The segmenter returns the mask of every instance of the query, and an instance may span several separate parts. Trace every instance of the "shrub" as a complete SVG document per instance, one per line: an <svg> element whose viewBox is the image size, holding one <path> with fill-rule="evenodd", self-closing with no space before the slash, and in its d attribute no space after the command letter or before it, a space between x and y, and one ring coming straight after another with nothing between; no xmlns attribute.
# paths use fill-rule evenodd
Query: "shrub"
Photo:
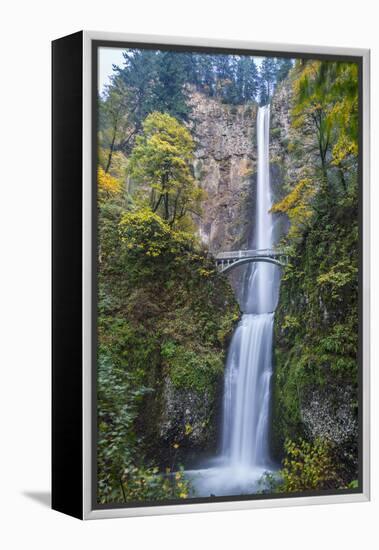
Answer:
<svg viewBox="0 0 379 550"><path fill-rule="evenodd" d="M281 471L282 484L280 488L282 492L301 492L309 490L322 490L326 489L337 488L341 486L341 481L336 471L334 464L332 445L327 441L317 439L312 443L302 440L297 443L288 439L285 444L285 448L286 456L283 462L283 467Z"/></svg>

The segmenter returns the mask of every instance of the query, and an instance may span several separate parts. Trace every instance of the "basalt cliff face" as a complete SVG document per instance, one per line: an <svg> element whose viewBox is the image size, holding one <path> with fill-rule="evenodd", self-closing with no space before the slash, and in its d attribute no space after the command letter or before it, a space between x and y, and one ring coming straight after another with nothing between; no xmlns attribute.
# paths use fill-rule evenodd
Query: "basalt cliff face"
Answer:
<svg viewBox="0 0 379 550"><path fill-rule="evenodd" d="M191 124L196 144L194 172L206 194L202 216L196 221L202 241L214 252L246 247L250 238L251 224L254 211L254 198L255 194L257 153L256 148L256 126L257 106L252 104L247 106L232 106L194 91L190 96L191 114Z"/></svg>
<svg viewBox="0 0 379 550"><path fill-rule="evenodd" d="M192 92L189 99L191 107L190 126L197 146L195 152L194 172L206 194L202 209L202 216L195 219L202 242L207 245L212 253L255 247L254 230L256 186L257 180L257 160L256 123L258 106L254 104L244 105L229 105L198 92ZM271 108L270 153L270 171L273 202L279 200L285 193L286 181L299 176L302 165L294 163L290 153L287 149L291 134L288 104L290 93L289 86L281 85L274 97ZM280 238L288 224L281 217L275 217L278 228L276 240Z"/></svg>

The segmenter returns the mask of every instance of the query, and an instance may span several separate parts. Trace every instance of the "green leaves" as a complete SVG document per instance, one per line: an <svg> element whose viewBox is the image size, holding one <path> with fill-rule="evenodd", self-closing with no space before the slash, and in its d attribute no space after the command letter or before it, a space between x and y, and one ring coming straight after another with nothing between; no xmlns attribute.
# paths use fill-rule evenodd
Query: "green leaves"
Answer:
<svg viewBox="0 0 379 550"><path fill-rule="evenodd" d="M191 234L181 231L176 231L171 229L167 222L162 219L158 214L154 213L149 208L144 208L130 212L125 212L121 218L119 225L119 230L122 244L126 249L131 257L142 257L141 253L152 258L165 256L165 262L170 261L174 256L186 253L195 245L195 239Z"/></svg>
<svg viewBox="0 0 379 550"><path fill-rule="evenodd" d="M143 124L143 133L138 137L130 158L128 170L130 175L141 187L141 195L149 205L153 212L157 212L170 226L182 224L189 210L200 215L200 202L204 194L193 177L192 170L194 143L188 130L174 118L165 113L153 112L145 120Z"/></svg>

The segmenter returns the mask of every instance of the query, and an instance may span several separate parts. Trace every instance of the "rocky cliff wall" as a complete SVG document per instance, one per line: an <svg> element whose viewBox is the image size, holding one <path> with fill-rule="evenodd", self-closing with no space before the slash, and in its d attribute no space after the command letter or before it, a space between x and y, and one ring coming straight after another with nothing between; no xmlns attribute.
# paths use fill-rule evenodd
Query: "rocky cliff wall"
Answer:
<svg viewBox="0 0 379 550"><path fill-rule="evenodd" d="M197 146L195 154L196 158L194 165L195 174L206 194L202 217L196 221L202 241L214 252L246 247L250 238L251 222L254 215L257 159L256 142L256 127L257 105L234 106L223 103L198 92L193 92L190 97L191 113L191 129Z"/></svg>

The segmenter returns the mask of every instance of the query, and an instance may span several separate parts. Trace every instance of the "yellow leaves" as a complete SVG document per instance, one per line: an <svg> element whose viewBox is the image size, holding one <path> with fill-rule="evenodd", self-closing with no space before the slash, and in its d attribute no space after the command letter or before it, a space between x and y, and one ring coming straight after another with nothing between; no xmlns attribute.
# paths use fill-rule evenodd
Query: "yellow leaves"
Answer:
<svg viewBox="0 0 379 550"><path fill-rule="evenodd" d="M299 202L304 199L304 195L308 194L312 183L310 179L307 178L300 181L286 197L279 202L273 205L271 209L271 213L285 213L299 205Z"/></svg>
<svg viewBox="0 0 379 550"><path fill-rule="evenodd" d="M172 243L172 233L168 225L156 214L147 208L142 208L136 211L126 212L123 214L119 223L119 230L122 242L127 249L136 253L142 252L151 257L157 257L167 252L168 243ZM176 241L176 244L180 246L180 242Z"/></svg>
<svg viewBox="0 0 379 550"><path fill-rule="evenodd" d="M174 449L178 449L179 448L179 444L178 443L174 443L173 446Z"/></svg>
<svg viewBox="0 0 379 550"><path fill-rule="evenodd" d="M338 166L349 156L358 156L358 143L354 141L349 140L346 135L342 135L334 146L332 153L333 157L332 164Z"/></svg>
<svg viewBox="0 0 379 550"><path fill-rule="evenodd" d="M326 440L316 439L312 444L302 439L297 444L287 440L285 444L286 457L283 462L283 468L280 473L282 477L283 483L282 490L287 491L301 491L313 489L322 489L329 488L331 483L334 484L339 483L338 477L334 465L334 459L331 444Z"/></svg>
<svg viewBox="0 0 379 550"><path fill-rule="evenodd" d="M311 201L316 192L316 189L309 178L305 178L299 182L285 198L272 206L271 213L285 213L288 215L291 225L288 235L289 239L296 239L300 236L302 228L303 228L313 215L313 211L311 207Z"/></svg>
<svg viewBox="0 0 379 550"><path fill-rule="evenodd" d="M345 97L334 106L331 112L331 117L333 121L340 129L338 138L333 148L332 153L333 159L332 164L339 166L348 156L357 156L358 152L358 143L356 137L356 131L358 104L358 98L356 97L351 98Z"/></svg>
<svg viewBox="0 0 379 550"><path fill-rule="evenodd" d="M200 275L206 278L207 278L214 274L214 270L209 270L204 268L200 268L198 271Z"/></svg>
<svg viewBox="0 0 379 550"><path fill-rule="evenodd" d="M295 128L300 128L304 125L306 121L306 117L304 114L300 114L301 112L301 110L297 110L293 109L293 113L294 117L292 123L292 127Z"/></svg>
<svg viewBox="0 0 379 550"><path fill-rule="evenodd" d="M115 178L108 173L105 172L102 167L99 167L97 176L98 186L99 192L104 193L108 196L118 194L121 190L121 185L120 181Z"/></svg>
<svg viewBox="0 0 379 550"><path fill-rule="evenodd" d="M194 143L188 130L173 117L166 113L152 112L145 120L143 124L144 133L148 140L153 139L156 145L168 149L169 147L180 148L181 152L187 158L191 157L194 150Z"/></svg>
<svg viewBox="0 0 379 550"><path fill-rule="evenodd" d="M113 177L119 180L124 180L126 175L127 159L125 155L120 151L113 151L112 157L110 165L109 172ZM101 166L105 166L104 162Z"/></svg>
<svg viewBox="0 0 379 550"><path fill-rule="evenodd" d="M190 424L186 424L185 427L185 434L186 436L190 435L193 431L193 429L191 425Z"/></svg>

